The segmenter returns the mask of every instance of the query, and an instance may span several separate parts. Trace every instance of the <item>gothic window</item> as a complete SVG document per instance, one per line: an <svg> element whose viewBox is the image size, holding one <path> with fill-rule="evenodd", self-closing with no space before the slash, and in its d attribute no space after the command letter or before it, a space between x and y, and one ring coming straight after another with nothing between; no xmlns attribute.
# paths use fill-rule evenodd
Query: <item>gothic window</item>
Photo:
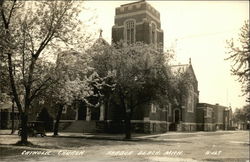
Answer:
<svg viewBox="0 0 250 162"><path fill-rule="evenodd" d="M125 39L128 44L132 44L135 43L135 22L134 20L130 20L126 22L125 25Z"/></svg>
<svg viewBox="0 0 250 162"><path fill-rule="evenodd" d="M150 32L151 38L151 43L156 44L157 42L157 38L156 25L157 24L153 23L151 25L151 32L150 30L151 34Z"/></svg>
<svg viewBox="0 0 250 162"><path fill-rule="evenodd" d="M155 107L157 106L152 103L151 106L151 111L152 113L156 113L157 108Z"/></svg>
<svg viewBox="0 0 250 162"><path fill-rule="evenodd" d="M192 85L190 85L189 90L187 104L187 111L190 112L194 112L194 89Z"/></svg>
<svg viewBox="0 0 250 162"><path fill-rule="evenodd" d="M180 111L177 109L175 109L174 112L174 121L175 123L179 123L180 121Z"/></svg>
<svg viewBox="0 0 250 162"><path fill-rule="evenodd" d="M212 116L212 108L207 108L206 111L206 113L205 117L207 117L211 118Z"/></svg>
<svg viewBox="0 0 250 162"><path fill-rule="evenodd" d="M69 106L65 105L63 107L62 113L65 114L67 113L67 109L68 107Z"/></svg>
<svg viewBox="0 0 250 162"><path fill-rule="evenodd" d="M169 103L168 108L168 116L172 116L172 110L171 112L172 108L171 103Z"/></svg>

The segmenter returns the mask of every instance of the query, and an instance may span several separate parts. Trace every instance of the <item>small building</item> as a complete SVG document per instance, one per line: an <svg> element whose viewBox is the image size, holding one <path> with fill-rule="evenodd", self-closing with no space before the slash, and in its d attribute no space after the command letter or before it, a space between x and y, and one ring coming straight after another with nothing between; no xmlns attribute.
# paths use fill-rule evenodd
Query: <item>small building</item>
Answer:
<svg viewBox="0 0 250 162"><path fill-rule="evenodd" d="M213 106L214 114L214 119L215 129L218 130L225 130L225 111L227 108L227 107L219 105L220 104L216 104Z"/></svg>
<svg viewBox="0 0 250 162"><path fill-rule="evenodd" d="M224 112L224 130L232 130L233 128L233 122L232 117L233 119L232 111L231 107L227 108L226 108Z"/></svg>
<svg viewBox="0 0 250 162"><path fill-rule="evenodd" d="M214 116L214 112L213 108L215 106L210 104L204 103L198 103L197 106L197 131L215 131Z"/></svg>
<svg viewBox="0 0 250 162"><path fill-rule="evenodd" d="M18 128L19 122L19 114L17 108L13 102L11 100L9 96L5 93L1 93L0 108L0 129L10 129L12 126L12 119L14 122L14 127L15 129Z"/></svg>
<svg viewBox="0 0 250 162"><path fill-rule="evenodd" d="M202 131L206 131L225 130L231 130L233 129L232 114L232 109L218 104L212 105L213 104L203 103L198 103L197 106L197 130Z"/></svg>

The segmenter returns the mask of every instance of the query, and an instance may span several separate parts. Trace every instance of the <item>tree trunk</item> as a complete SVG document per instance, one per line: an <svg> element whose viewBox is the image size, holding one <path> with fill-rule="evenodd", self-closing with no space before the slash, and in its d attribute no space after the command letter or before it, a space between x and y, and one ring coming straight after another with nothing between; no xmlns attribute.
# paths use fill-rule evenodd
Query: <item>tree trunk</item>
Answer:
<svg viewBox="0 0 250 162"><path fill-rule="evenodd" d="M15 130L14 125L14 116L15 118L14 111L14 99L12 99L12 129L11 134L14 134Z"/></svg>
<svg viewBox="0 0 250 162"><path fill-rule="evenodd" d="M23 112L22 114L21 112L21 130L22 128L21 135L21 144L27 144L28 142L28 129L27 125L28 121L28 115L27 114Z"/></svg>
<svg viewBox="0 0 250 162"><path fill-rule="evenodd" d="M131 139L131 112L132 114L131 110L131 107L128 106L127 103L125 96L120 88L119 94L121 103L121 105L125 113L125 126L124 124L125 128L125 138L124 138L125 140L130 139Z"/></svg>
<svg viewBox="0 0 250 162"><path fill-rule="evenodd" d="M131 139L131 116L130 112L126 112L125 121L125 139Z"/></svg>
<svg viewBox="0 0 250 162"><path fill-rule="evenodd" d="M54 127L54 136L58 136L59 121L60 121L63 109L63 106L65 105L61 104L60 103L59 108L56 118L56 121Z"/></svg>

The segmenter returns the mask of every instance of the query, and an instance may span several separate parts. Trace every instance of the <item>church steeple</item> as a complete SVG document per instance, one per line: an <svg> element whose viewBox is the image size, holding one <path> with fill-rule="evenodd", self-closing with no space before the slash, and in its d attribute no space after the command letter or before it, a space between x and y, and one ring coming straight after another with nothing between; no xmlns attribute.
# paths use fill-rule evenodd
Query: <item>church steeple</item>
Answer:
<svg viewBox="0 0 250 162"><path fill-rule="evenodd" d="M115 24L112 29L112 41L115 42L122 40L128 43L134 43L140 41L140 42L156 44L163 46L163 30L161 29L160 14L157 10L144 0L139 1L122 5L121 6L116 8L115 19Z"/></svg>

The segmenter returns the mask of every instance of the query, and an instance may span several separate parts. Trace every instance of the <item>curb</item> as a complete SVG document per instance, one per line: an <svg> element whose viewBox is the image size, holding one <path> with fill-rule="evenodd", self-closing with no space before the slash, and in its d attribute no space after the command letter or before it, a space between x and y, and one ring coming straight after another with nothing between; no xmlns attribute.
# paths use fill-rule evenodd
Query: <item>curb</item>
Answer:
<svg viewBox="0 0 250 162"><path fill-rule="evenodd" d="M102 136L98 137L97 136L95 137L78 136L66 136L61 135L57 136L47 136L45 137L56 138L78 138L87 139L100 140L104 140L119 141L132 141L130 142L137 141L149 141L149 139L135 138L137 137L135 137L131 139L118 138L112 137L100 137Z"/></svg>

